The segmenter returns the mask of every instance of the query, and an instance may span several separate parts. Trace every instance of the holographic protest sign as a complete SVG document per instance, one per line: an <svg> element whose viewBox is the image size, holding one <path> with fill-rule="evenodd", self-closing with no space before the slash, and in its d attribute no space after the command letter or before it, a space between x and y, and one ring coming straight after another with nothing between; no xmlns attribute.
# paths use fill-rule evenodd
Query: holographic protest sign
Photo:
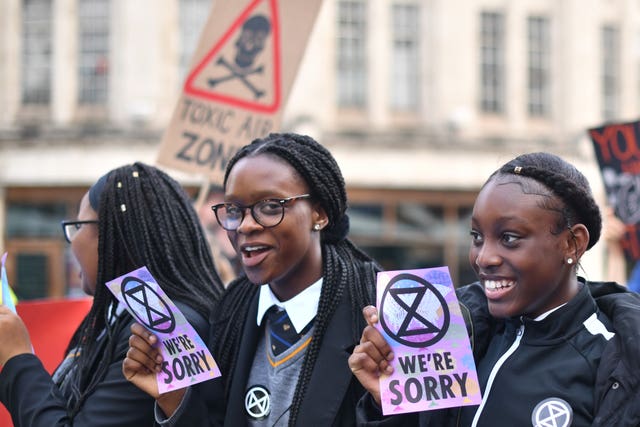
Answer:
<svg viewBox="0 0 640 427"><path fill-rule="evenodd" d="M14 300L14 296L10 286L9 285L7 276L6 271L5 264L7 256L6 251L1 258L1 267L0 278L1 282L0 303L4 305L10 309L16 314L16 310Z"/></svg>
<svg viewBox="0 0 640 427"><path fill-rule="evenodd" d="M377 302L379 310L378 328L392 348L395 357L392 363L394 374L380 376L381 403L385 415L481 404L481 395L475 366L467 332L447 267L426 269L382 272L377 275Z"/></svg>
<svg viewBox="0 0 640 427"><path fill-rule="evenodd" d="M111 281L106 284L110 290L136 320L159 338L160 349L164 359L161 371L157 374L158 388L161 393L185 387L220 376L219 368L202 339L180 311L159 286L145 266Z"/></svg>

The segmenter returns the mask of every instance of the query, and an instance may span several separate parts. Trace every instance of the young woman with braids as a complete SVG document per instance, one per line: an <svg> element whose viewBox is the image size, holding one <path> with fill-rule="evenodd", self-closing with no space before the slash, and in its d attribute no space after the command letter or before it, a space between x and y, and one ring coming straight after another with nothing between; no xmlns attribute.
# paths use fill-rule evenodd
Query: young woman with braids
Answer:
<svg viewBox="0 0 640 427"><path fill-rule="evenodd" d="M134 325L130 350L124 363L125 375L156 398L162 413L170 418L162 422L172 426L248 425L283 426L352 426L355 422L355 407L364 390L350 372L346 361L366 324L360 313L362 308L373 301L377 264L347 240L348 224L345 183L336 161L327 150L310 137L293 134L272 134L242 148L228 164L224 181L225 203L213 206L218 220L241 256L244 274L229 285L228 290L214 312L211 345L213 354L221 367L222 377L185 390L158 395L153 377L162 359L152 346L157 340ZM291 318L278 328L279 321L287 315L277 307L283 307ZM280 350L282 339L292 346ZM296 332L289 338L287 332Z"/></svg>
<svg viewBox="0 0 640 427"><path fill-rule="evenodd" d="M586 179L576 168L558 157L547 153L523 154L505 164L490 177L477 196L472 215L469 260L480 281L458 289L458 297L467 319L483 397L481 405L397 416L383 417L380 410L379 375L394 371L389 362L394 356L381 334L373 326L378 316L375 307L366 307L363 312L369 324L349 360L352 371L369 392L358 405L358 425L386 426L640 426L640 331L640 297L613 282L590 282L576 275L584 253L599 240L601 229L601 216Z"/></svg>
<svg viewBox="0 0 640 427"><path fill-rule="evenodd" d="M3 366L0 375L0 399L10 412L15 427L88 426L137 427L154 423L154 400L125 379L122 372L122 361L129 346L130 324L134 321L105 286L106 282L143 266L147 267L162 288L201 334L208 334L208 318L211 307L222 293L223 288L214 267L207 242L189 198L177 182L158 169L141 163L116 168L100 178L82 198L76 221L63 221L63 229L81 269L80 274L84 291L94 297L90 310L69 343L67 357L51 377L32 351L28 333L20 318L4 307L0 308L0 362Z"/></svg>

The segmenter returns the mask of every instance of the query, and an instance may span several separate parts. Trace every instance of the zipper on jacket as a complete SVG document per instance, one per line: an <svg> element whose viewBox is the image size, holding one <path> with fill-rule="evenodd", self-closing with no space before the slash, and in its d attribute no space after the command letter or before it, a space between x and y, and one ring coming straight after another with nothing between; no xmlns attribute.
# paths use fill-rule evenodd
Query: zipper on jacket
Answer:
<svg viewBox="0 0 640 427"><path fill-rule="evenodd" d="M475 414L471 427L476 427L491 390L493 383L498 372L504 363L517 349L524 333L524 323L518 329L516 333L516 338L510 347L498 360L492 369L484 392L482 401L478 409Z"/></svg>

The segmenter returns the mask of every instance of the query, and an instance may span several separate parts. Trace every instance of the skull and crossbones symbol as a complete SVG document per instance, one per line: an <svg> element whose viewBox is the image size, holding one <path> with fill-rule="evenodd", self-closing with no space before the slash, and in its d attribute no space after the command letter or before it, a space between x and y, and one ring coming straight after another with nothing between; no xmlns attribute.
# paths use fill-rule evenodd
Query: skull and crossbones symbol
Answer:
<svg viewBox="0 0 640 427"><path fill-rule="evenodd" d="M243 23L240 35L235 44L237 50L233 63L229 62L222 55L215 63L224 67L231 73L221 77L208 79L209 86L213 87L220 83L231 80L238 79L251 91L256 99L264 96L265 91L257 88L251 83L247 77L254 74L261 74L265 71L263 65L252 68L256 57L264 48L266 40L269 35L271 27L269 20L264 15L255 15Z"/></svg>

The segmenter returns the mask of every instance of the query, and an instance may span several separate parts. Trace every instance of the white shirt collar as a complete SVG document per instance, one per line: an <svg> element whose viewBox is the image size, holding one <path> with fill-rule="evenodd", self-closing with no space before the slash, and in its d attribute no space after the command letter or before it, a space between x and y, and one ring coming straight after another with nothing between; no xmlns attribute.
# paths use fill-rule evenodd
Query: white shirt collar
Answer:
<svg viewBox="0 0 640 427"><path fill-rule="evenodd" d="M260 288L259 300L257 314L257 325L260 325L267 310L275 305L285 309L295 329L298 333L304 329L311 321L316 316L322 287L323 279L320 279L289 300L281 303L276 296L271 290L268 284L262 285Z"/></svg>

